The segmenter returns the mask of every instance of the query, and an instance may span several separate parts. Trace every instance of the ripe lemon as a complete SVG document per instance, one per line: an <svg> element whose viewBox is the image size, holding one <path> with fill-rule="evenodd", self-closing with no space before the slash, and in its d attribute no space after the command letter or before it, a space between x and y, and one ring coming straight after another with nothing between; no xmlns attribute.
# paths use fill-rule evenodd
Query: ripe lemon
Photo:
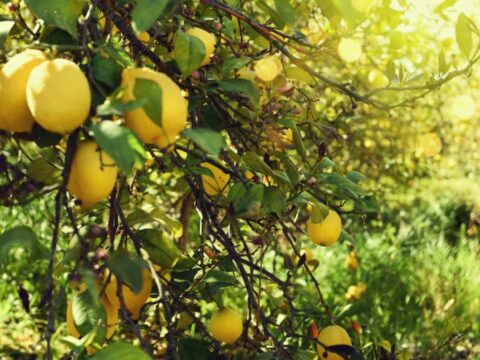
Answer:
<svg viewBox="0 0 480 360"><path fill-rule="evenodd" d="M351 340L347 332L341 327L336 325L332 325L322 329L318 337L318 341L327 346L342 345L352 345ZM316 346L319 359L324 360L344 360L343 356L332 352L327 352L324 347L319 344Z"/></svg>
<svg viewBox="0 0 480 360"><path fill-rule="evenodd" d="M476 114L476 110L477 106L473 98L469 95L460 95L455 97L453 101L452 106L453 115L457 118L463 120L467 120L471 118Z"/></svg>
<svg viewBox="0 0 480 360"><path fill-rule="evenodd" d="M231 309L222 309L213 314L210 323L210 328L212 336L217 340L222 342L229 343L234 343L241 335L243 331L243 326L241 318L239 314L235 311Z"/></svg>
<svg viewBox="0 0 480 360"><path fill-rule="evenodd" d="M307 227L307 231L309 236L311 240L314 244L328 247L333 245L338 239L340 235L342 227L342 222L340 217L335 211L330 209L328 214L326 218L322 222L318 223L314 223L311 218L308 220Z"/></svg>
<svg viewBox="0 0 480 360"><path fill-rule="evenodd" d="M282 64L279 58L272 56L268 56L258 61L255 66L255 72L257 77L264 82L268 82L272 81L281 73L282 69Z"/></svg>
<svg viewBox="0 0 480 360"><path fill-rule="evenodd" d="M432 132L432 133L423 134L417 141L417 151L422 154L428 157L433 157L437 155L441 152L442 148L442 144L441 140L436 133Z"/></svg>
<svg viewBox="0 0 480 360"><path fill-rule="evenodd" d="M362 48L361 43L359 40L348 38L342 38L338 45L338 53L341 59L346 62L349 63L359 60L362 54Z"/></svg>
<svg viewBox="0 0 480 360"><path fill-rule="evenodd" d="M202 175L202 181L205 192L209 195L217 195L225 192L227 184L230 178L230 176L214 165L207 162L201 163L201 167L209 169L213 173L213 178L209 175Z"/></svg>
<svg viewBox="0 0 480 360"><path fill-rule="evenodd" d="M187 29L186 33L199 39L203 44L205 48L205 56L201 64L201 66L208 64L210 61L210 56L215 52L216 39L214 35L198 27Z"/></svg>
<svg viewBox="0 0 480 360"><path fill-rule="evenodd" d="M152 275L150 271L146 269L142 269L142 286L139 292L135 293L126 285L122 283L122 294L126 309L129 311L133 319L136 320L140 317L140 311L150 296L152 285ZM114 274L111 275L110 280L105 288L105 293L108 299L115 307L120 308L121 306L120 300L117 296L117 280ZM108 274L105 274L105 279L108 279Z"/></svg>
<svg viewBox="0 0 480 360"><path fill-rule="evenodd" d="M115 186L118 170L114 162L106 152L100 150L95 142L90 140L84 140L78 144L73 159L68 185L68 191L82 201L82 207L87 208L92 206L99 201L107 197Z"/></svg>
<svg viewBox="0 0 480 360"><path fill-rule="evenodd" d="M34 119L28 108L26 94L26 89L28 78L32 70L38 65L47 60L43 53L37 50L27 50L14 56L4 65L0 71L0 129L8 131L21 132L30 132L34 123Z"/></svg>
<svg viewBox="0 0 480 360"><path fill-rule="evenodd" d="M89 114L91 103L91 94L88 81L81 69L72 61L64 59L57 59L50 61L46 61L35 67L31 73L27 83L27 100L28 106L36 121L44 128L52 132L60 134L66 134L83 124Z"/></svg>
<svg viewBox="0 0 480 360"><path fill-rule="evenodd" d="M355 251L351 251L347 256L345 260L345 264L348 270L353 272L354 271L358 268L359 263L357 255Z"/></svg>
<svg viewBox="0 0 480 360"><path fill-rule="evenodd" d="M368 77L368 81L372 89L376 89L386 87L388 84L388 78L381 71L377 69L374 69L369 72Z"/></svg>
<svg viewBox="0 0 480 360"><path fill-rule="evenodd" d="M148 32L144 31L137 34L137 38L141 41L145 43L147 43L149 42L151 37L150 36Z"/></svg>
<svg viewBox="0 0 480 360"><path fill-rule="evenodd" d="M107 327L106 338L108 339L112 337L115 331L117 320L118 322L118 309L113 306L107 299L104 295L100 301L103 306L105 310L106 316L106 323L103 325ZM67 306L66 320L67 324L67 328L69 332L73 337L80 338L85 334L80 334L75 324L73 314L73 303L76 293L69 299ZM96 352L90 345L87 349L88 353Z"/></svg>
<svg viewBox="0 0 480 360"><path fill-rule="evenodd" d="M166 75L147 68L134 68L130 69L125 69L122 74L122 86L124 86L123 102L135 100L134 90L136 79L146 79L154 81L159 85L162 90L162 98L157 100L163 103L161 116L162 122L161 127L148 117L144 110L140 108L125 113L125 117L126 125L131 129L146 143L155 144L161 147L166 147L174 141L179 132L185 128L188 114L188 102L183 96L180 88Z"/></svg>

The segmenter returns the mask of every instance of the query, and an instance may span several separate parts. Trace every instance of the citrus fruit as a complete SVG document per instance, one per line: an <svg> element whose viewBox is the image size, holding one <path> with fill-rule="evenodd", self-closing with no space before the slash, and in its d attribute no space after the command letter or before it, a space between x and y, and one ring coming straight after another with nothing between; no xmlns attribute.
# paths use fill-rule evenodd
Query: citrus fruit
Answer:
<svg viewBox="0 0 480 360"><path fill-rule="evenodd" d="M231 309L222 309L213 314L210 323L210 328L212 336L217 340L222 342L229 343L234 343L241 335L243 331L243 326L241 318L239 314L235 311Z"/></svg>
<svg viewBox="0 0 480 360"><path fill-rule="evenodd" d="M314 223L311 217L308 221L307 226L307 231L309 236L311 240L314 244L328 247L334 244L338 239L340 235L342 227L342 222L340 216L333 210L329 209L327 217L323 219L323 221L319 223Z"/></svg>
<svg viewBox="0 0 480 360"><path fill-rule="evenodd" d="M115 185L118 170L114 162L106 152L100 150L98 146L94 141L88 140L84 140L78 144L73 158L68 184L68 191L82 202L82 207L88 208L109 195Z"/></svg>
<svg viewBox="0 0 480 360"><path fill-rule="evenodd" d="M79 67L72 61L64 59L55 59L51 61L45 61L33 69L27 83L27 100L28 106L35 120L44 128L52 132L60 134L66 134L71 132L84 123L89 113L91 104L91 94L88 81L86 77Z"/></svg>
<svg viewBox="0 0 480 360"><path fill-rule="evenodd" d="M152 273L147 269L142 269L142 287L138 293L134 293L130 287L125 284L122 284L122 294L126 309L129 311L133 319L136 320L140 317L140 311L150 296L152 285ZM120 308L121 304L120 300L117 295L117 280L114 274L112 274L105 288L105 293L108 299L115 307ZM106 273L104 279L108 280L108 273Z"/></svg>
<svg viewBox="0 0 480 360"><path fill-rule="evenodd" d="M201 167L209 169L212 173L213 177L209 175L202 175L202 181L205 192L209 195L217 195L225 192L227 184L230 178L230 176L217 167L210 163L205 162L201 164Z"/></svg>
<svg viewBox="0 0 480 360"><path fill-rule="evenodd" d="M34 68L46 60L46 58L42 52L37 50L27 50L14 56L4 65L0 71L0 129L8 131L19 132L30 132L34 123L34 119L27 105L26 89L29 76Z"/></svg>
<svg viewBox="0 0 480 360"><path fill-rule="evenodd" d="M198 38L203 44L205 48L205 55L203 60L201 64L202 66L208 64L210 61L210 56L215 52L216 39L214 35L198 27L194 27L187 30L186 33L191 36Z"/></svg>
<svg viewBox="0 0 480 360"><path fill-rule="evenodd" d="M125 69L122 74L122 86L124 87L123 100L125 102L135 100L134 90L136 79L143 79L151 80L157 83L162 91L162 98L157 100L162 103L161 109L161 126L154 122L145 112L141 107L134 110L125 112L125 117L126 125L136 133L143 142L150 144L155 144L161 147L166 147L174 141L179 132L185 128L188 114L188 102L183 96L180 88L166 75L147 68L132 68L130 69Z"/></svg>

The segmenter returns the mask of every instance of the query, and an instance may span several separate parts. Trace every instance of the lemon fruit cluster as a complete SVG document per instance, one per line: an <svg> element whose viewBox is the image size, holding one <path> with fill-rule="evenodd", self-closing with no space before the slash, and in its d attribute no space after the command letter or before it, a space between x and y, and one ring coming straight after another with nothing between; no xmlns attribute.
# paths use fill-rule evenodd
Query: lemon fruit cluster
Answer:
<svg viewBox="0 0 480 360"><path fill-rule="evenodd" d="M133 292L126 284L122 284L122 295L125 306L131 315L132 319L137 320L140 316L140 311L150 296L152 285L152 275L150 271L146 269L142 269L142 287L138 293ZM111 275L109 281L108 280L108 273L106 273L104 279L108 282L105 289L105 294L110 302L117 308L121 308L121 302L117 295L117 280L114 274Z"/></svg>
<svg viewBox="0 0 480 360"><path fill-rule="evenodd" d="M205 55L202 61L201 66L208 64L210 60L211 55L214 53L216 44L216 39L214 35L198 27L194 27L187 30L186 33L191 36L198 38L203 44L205 49Z"/></svg>
<svg viewBox="0 0 480 360"><path fill-rule="evenodd" d="M342 228L342 221L338 213L333 210L329 209L328 215L321 222L317 223L313 222L312 218L309 219L307 225L307 231L309 236L311 240L314 244L328 247L336 243L340 236Z"/></svg>
<svg viewBox="0 0 480 360"><path fill-rule="evenodd" d="M174 141L179 132L185 128L188 114L188 103L177 84L166 75L147 68L132 68L130 69L125 69L122 74L122 86L124 87L123 98L123 102L128 102L136 99L134 92L136 79L142 79L151 80L158 84L162 91L162 98L158 99L161 104L161 126L148 116L142 107L134 110L125 112L125 120L127 127L134 131L142 141L148 144L155 144L161 147L166 147Z"/></svg>
<svg viewBox="0 0 480 360"><path fill-rule="evenodd" d="M71 132L85 121L90 111L91 101L91 94L88 82L85 75L75 63L69 60L61 59L48 60L43 53L37 50L27 50L12 57L3 67L0 72L0 129L15 132L30 132L35 121L41 126L49 131L63 135Z"/></svg>
<svg viewBox="0 0 480 360"><path fill-rule="evenodd" d="M213 338L221 342L228 343L234 343L241 335L243 331L243 326L242 322L241 317L235 310L225 308L218 311L214 313L210 321L210 330Z"/></svg>
<svg viewBox="0 0 480 360"><path fill-rule="evenodd" d="M206 174L202 175L202 181L205 192L209 195L213 196L224 193L230 178L230 176L224 172L219 168L212 164L207 162L201 163L201 167L208 169L212 172L213 177Z"/></svg>
<svg viewBox="0 0 480 360"><path fill-rule="evenodd" d="M93 140L84 140L78 144L73 159L68 184L68 191L80 200L82 208L89 208L99 201L107 197L115 186L118 169L111 157L105 152L99 149L98 145Z"/></svg>
<svg viewBox="0 0 480 360"><path fill-rule="evenodd" d="M326 346L345 345L351 346L352 344L351 340L347 332L341 327L337 325L326 326L319 334L318 339L320 343ZM344 357L336 353L331 352L327 351L322 345L318 344L316 346L319 359L326 360L343 360Z"/></svg>

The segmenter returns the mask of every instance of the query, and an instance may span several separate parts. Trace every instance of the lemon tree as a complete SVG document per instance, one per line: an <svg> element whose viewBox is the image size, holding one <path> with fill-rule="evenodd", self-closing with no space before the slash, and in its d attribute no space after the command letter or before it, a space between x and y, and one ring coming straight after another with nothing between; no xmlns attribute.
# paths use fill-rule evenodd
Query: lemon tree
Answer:
<svg viewBox="0 0 480 360"><path fill-rule="evenodd" d="M0 222L0 265L9 295L17 293L31 322L39 319L30 348L44 358L201 359L223 358L242 359L357 359L399 356L391 342L402 341L405 352L412 340L406 331L385 339L367 310L381 305L369 302L375 271L366 272L359 249L366 236L362 226L385 227L385 237L395 238L378 200L403 186L410 187L416 178L435 177L458 160L471 170L476 162L457 153L478 154L476 89L480 83L475 71L480 52L476 10L463 2L444 1L433 7L425 2L374 0L317 1L125 0L118 1L22 0L0 3L0 202L13 216ZM417 341L416 355L429 354L431 345ZM327 269L333 258L342 270ZM36 204L40 210L29 213L27 204ZM469 133L475 141L461 141Z"/></svg>

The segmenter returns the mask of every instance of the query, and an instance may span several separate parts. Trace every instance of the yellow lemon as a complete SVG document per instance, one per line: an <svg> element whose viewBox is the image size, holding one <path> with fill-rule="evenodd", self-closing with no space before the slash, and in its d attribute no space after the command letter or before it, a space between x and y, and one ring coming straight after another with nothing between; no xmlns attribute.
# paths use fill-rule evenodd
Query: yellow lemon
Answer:
<svg viewBox="0 0 480 360"><path fill-rule="evenodd" d="M210 321L210 330L212 335L216 340L227 343L234 343L241 335L243 331L243 326L241 318L239 314L235 311L231 309L223 309L214 313Z"/></svg>
<svg viewBox="0 0 480 360"><path fill-rule="evenodd" d="M359 262L358 263L358 258L355 251L351 251L347 256L347 257L345 260L345 264L348 270L350 271L354 271L358 268Z"/></svg>
<svg viewBox="0 0 480 360"><path fill-rule="evenodd" d="M78 144L73 159L68 185L68 191L82 201L82 207L88 208L109 195L115 185L118 170L114 162L106 152L100 150L95 142L90 140L84 140Z"/></svg>
<svg viewBox="0 0 480 360"><path fill-rule="evenodd" d="M368 77L368 81L370 85L371 88L376 89L386 87L388 84L388 78L380 71L376 69L369 71Z"/></svg>
<svg viewBox="0 0 480 360"><path fill-rule="evenodd" d="M72 61L64 59L56 59L51 61L46 61L35 67L31 73L27 83L27 100L28 106L36 121L44 128L52 132L62 134L66 134L83 124L89 114L91 103L91 94L88 81L86 77L79 67Z"/></svg>
<svg viewBox="0 0 480 360"><path fill-rule="evenodd" d="M216 39L214 35L198 27L187 29L186 33L191 36L198 38L203 44L205 48L205 56L201 64L202 66L208 64L210 61L210 56L215 52Z"/></svg>
<svg viewBox="0 0 480 360"><path fill-rule="evenodd" d="M437 134L432 132L422 135L419 139L417 143L417 151L418 151L428 157L432 157L440 153L442 149L442 143L440 139Z"/></svg>
<svg viewBox="0 0 480 360"><path fill-rule="evenodd" d="M115 331L116 325L118 318L118 309L109 302L105 296L103 296L100 301L103 306L105 310L106 318L106 324L103 324L107 326L106 338L108 339L112 337ZM67 324L67 328L69 332L73 337L79 338L86 334L80 334L75 324L73 314L73 302L77 294L75 293L69 300L67 306L66 320Z"/></svg>
<svg viewBox="0 0 480 360"><path fill-rule="evenodd" d="M145 32L139 32L141 33L137 34L137 38L141 41L145 43L148 43L150 40L150 36L148 32L144 31Z"/></svg>
<svg viewBox="0 0 480 360"><path fill-rule="evenodd" d="M468 95L460 95L455 97L452 104L453 115L457 118L463 120L467 120L473 117L476 113L476 104L472 97Z"/></svg>
<svg viewBox="0 0 480 360"><path fill-rule="evenodd" d="M274 80L281 72L283 68L281 62L279 58L274 56L268 56L258 61L255 66L255 72L257 77L261 80L265 82L269 82Z"/></svg>
<svg viewBox="0 0 480 360"><path fill-rule="evenodd" d="M174 141L179 132L185 128L188 114L188 102L183 96L181 90L174 81L164 74L155 71L148 68L134 68L130 69L125 69L122 74L122 86L124 87L123 100L125 102L135 100L134 90L136 79L143 79L151 80L157 83L162 90L162 98L157 100L162 102L161 127L154 122L145 112L141 107L134 110L125 113L125 117L126 125L130 128L146 143L155 144L161 147L166 147Z"/></svg>
<svg viewBox="0 0 480 360"><path fill-rule="evenodd" d="M37 50L27 50L14 56L4 65L0 71L0 129L8 131L21 132L30 132L34 123L34 119L27 105L26 90L28 78L32 70L38 65L47 60L43 53Z"/></svg>
<svg viewBox="0 0 480 360"><path fill-rule="evenodd" d="M201 167L209 169L213 173L213 178L209 175L202 175L202 181L205 192L209 195L215 195L220 194L225 192L227 184L230 178L230 176L214 165L207 162L201 163Z"/></svg>
<svg viewBox="0 0 480 360"><path fill-rule="evenodd" d="M342 227L342 222L340 217L335 211L330 209L328 214L326 218L322 222L318 223L314 223L311 218L308 220L307 227L307 231L310 238L313 243L317 245L326 246L332 246L338 239L340 235Z"/></svg>
<svg viewBox="0 0 480 360"><path fill-rule="evenodd" d="M318 337L318 341L327 346L342 345L352 345L351 340L347 332L341 327L336 325L332 325L322 329ZM338 354L331 352L327 352L324 347L319 344L316 346L319 359L324 360L342 360L345 358Z"/></svg>
<svg viewBox="0 0 480 360"><path fill-rule="evenodd" d="M126 309L129 311L133 319L136 320L140 317L140 313L141 309L150 296L152 285L152 273L147 269L142 269L142 286L139 292L135 293L126 285L122 283L122 294ZM120 300L117 296L117 278L112 273L110 280L105 288L105 293L108 299L115 307L120 308L121 306ZM108 274L105 274L105 279L108 279Z"/></svg>
<svg viewBox="0 0 480 360"><path fill-rule="evenodd" d="M342 60L348 63L354 62L359 60L362 54L362 50L361 43L359 40L348 38L342 38L338 45L338 54Z"/></svg>

